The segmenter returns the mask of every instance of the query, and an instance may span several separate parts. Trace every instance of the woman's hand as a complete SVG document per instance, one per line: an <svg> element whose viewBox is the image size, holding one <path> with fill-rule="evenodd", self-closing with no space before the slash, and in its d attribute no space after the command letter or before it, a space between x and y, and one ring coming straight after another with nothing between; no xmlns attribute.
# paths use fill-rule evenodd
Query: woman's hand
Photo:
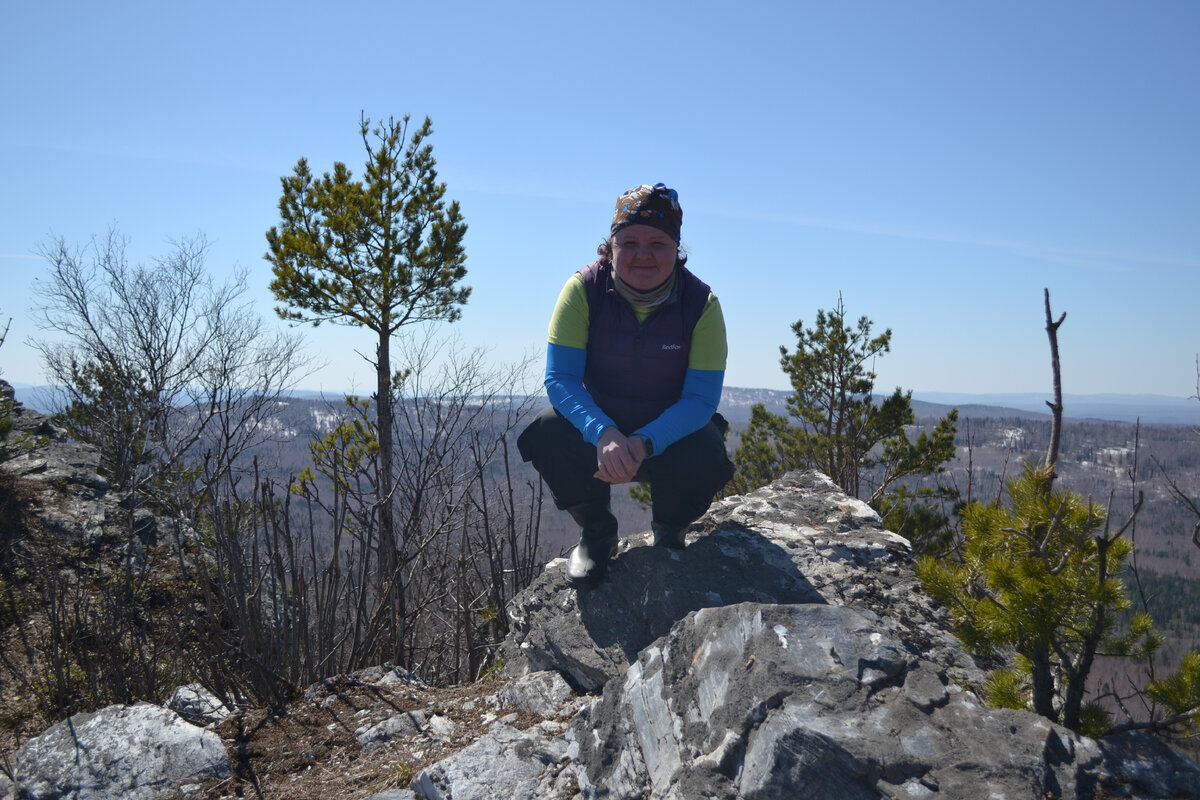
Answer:
<svg viewBox="0 0 1200 800"><path fill-rule="evenodd" d="M646 455L644 442L640 436L625 437L616 427L607 427L603 433L597 445L597 459L598 469L594 476L600 480L613 484L627 483L632 481Z"/></svg>

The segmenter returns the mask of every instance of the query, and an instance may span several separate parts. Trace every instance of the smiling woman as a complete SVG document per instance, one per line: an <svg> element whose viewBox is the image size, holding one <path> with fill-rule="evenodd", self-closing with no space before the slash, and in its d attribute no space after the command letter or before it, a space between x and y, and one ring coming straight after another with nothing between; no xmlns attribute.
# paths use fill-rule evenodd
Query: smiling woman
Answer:
<svg viewBox="0 0 1200 800"><path fill-rule="evenodd" d="M679 246L668 234L648 225L636 224L622 230L612 237L613 265L617 277L630 287L643 291L649 291L666 284L675 266Z"/></svg>
<svg viewBox="0 0 1200 800"><path fill-rule="evenodd" d="M638 186L618 198L608 237L598 249L599 259L573 274L562 291L550 322L545 385L552 405L532 422L517 442L523 459L532 462L548 485L558 507L569 512L581 528L581 538L568 560L567 581L578 588L601 581L618 542L617 521L609 507L611 485L635 481L649 484L652 500L652 524L656 546L682 548L686 526L703 514L716 494L734 472L724 447L725 420L716 412L723 384L727 349L722 309L709 287L687 270L679 247L682 211L675 191L660 184Z"/></svg>

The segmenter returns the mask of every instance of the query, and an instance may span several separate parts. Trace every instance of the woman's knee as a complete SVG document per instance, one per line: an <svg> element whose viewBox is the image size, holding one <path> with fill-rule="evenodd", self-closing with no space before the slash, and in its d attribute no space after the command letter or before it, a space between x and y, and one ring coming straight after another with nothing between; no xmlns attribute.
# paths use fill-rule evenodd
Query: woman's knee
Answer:
<svg viewBox="0 0 1200 800"><path fill-rule="evenodd" d="M674 444L655 460L659 460L653 471L655 480L680 481L691 487L700 495L708 493L710 497L728 482L733 475L734 467L725 448L724 438L714 424L710 424Z"/></svg>
<svg viewBox="0 0 1200 800"><path fill-rule="evenodd" d="M527 462L537 460L540 455L550 450L557 450L574 445L573 438L583 438L574 427L552 407L547 407L530 422L519 436L517 442L518 450L523 460Z"/></svg>

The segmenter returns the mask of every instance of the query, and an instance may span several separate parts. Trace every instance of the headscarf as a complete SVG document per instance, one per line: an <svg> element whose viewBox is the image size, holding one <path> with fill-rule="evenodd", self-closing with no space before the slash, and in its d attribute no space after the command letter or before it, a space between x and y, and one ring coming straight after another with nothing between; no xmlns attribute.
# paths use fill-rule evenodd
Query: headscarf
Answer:
<svg viewBox="0 0 1200 800"><path fill-rule="evenodd" d="M680 232L682 220L682 211L676 191L667 187L660 182L652 186L643 184L622 194L616 203L610 233L615 235L620 229L633 225L647 225L658 229L669 235L676 243L680 243Z"/></svg>

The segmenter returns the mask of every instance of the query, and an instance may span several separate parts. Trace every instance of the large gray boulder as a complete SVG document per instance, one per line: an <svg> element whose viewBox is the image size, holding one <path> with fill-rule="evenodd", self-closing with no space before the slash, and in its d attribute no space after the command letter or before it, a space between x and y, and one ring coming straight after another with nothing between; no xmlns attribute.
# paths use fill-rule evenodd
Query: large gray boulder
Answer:
<svg viewBox="0 0 1200 800"><path fill-rule="evenodd" d="M490 731L471 745L419 773L409 786L421 800L495 800L502 797L511 800L541 800L564 796L556 786L558 776L565 764L567 748L561 728L554 723L545 723L540 727L522 731L503 724L494 725Z"/></svg>
<svg viewBox="0 0 1200 800"><path fill-rule="evenodd" d="M626 537L604 583L579 593L564 583L565 560L552 561L540 577L510 604L511 632L505 643L504 662L508 676L543 670L558 671L579 690L593 693L624 672L641 651L693 611L742 603L847 605L873 610L881 616L880 626L906 646L969 681L983 677L948 629L948 614L923 593L911 568L910 544L903 538L884 529L877 514L867 504L845 495L824 474L794 473L748 496L727 498L715 505L689 532L686 550L649 547L649 533Z"/></svg>
<svg viewBox="0 0 1200 800"><path fill-rule="evenodd" d="M1073 733L1031 713L988 708L974 692L984 675L950 632L948 615L919 589L907 540L885 530L870 507L843 494L823 474L796 472L752 494L719 502L692 530L684 551L655 550L644 535L626 538L605 582L591 591L575 592L564 585L561 563L555 563L511 605L512 633L506 645L505 662L509 674L555 669L581 691L602 691L601 697L574 717L568 737L571 764L559 775L575 775L581 797L739 800L753 798L1006 798L1200 797L1200 767L1147 738L1096 741Z"/></svg>
<svg viewBox="0 0 1200 800"><path fill-rule="evenodd" d="M14 779L16 798L23 800L151 800L186 783L231 776L233 767L217 734L192 725L170 710L156 705L140 704L133 706L113 705L93 713L79 714L57 724L23 746L17 753Z"/></svg>
<svg viewBox="0 0 1200 800"><path fill-rule="evenodd" d="M599 704L572 720L574 752L585 797L624 798L711 798L715 800L792 797L854 799L947 797L960 798L1092 798L1103 788L1134 797L1193 797L1200 788L1200 769L1165 748L1138 748L1138 758L1109 758L1121 743L1102 744L1025 712L987 708L972 694L947 679L945 672L889 636L874 613L829 604L774 606L749 603L697 611L641 654L622 679L609 683Z"/></svg>

